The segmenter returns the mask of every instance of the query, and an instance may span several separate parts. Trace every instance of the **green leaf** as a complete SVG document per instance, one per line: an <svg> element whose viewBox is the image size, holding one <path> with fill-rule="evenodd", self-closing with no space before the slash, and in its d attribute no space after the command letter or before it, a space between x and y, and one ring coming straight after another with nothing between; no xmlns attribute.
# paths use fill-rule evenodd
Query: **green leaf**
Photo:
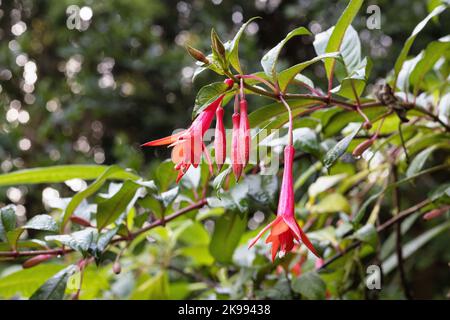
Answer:
<svg viewBox="0 0 450 320"><path fill-rule="evenodd" d="M359 98L362 94L364 89L369 75L372 68L372 63L370 59L364 58L355 68L354 70L341 80L341 84L337 87L332 90L332 92L343 97L350 99L355 99L355 95Z"/></svg>
<svg viewBox="0 0 450 320"><path fill-rule="evenodd" d="M323 160L323 163L326 168L330 168L337 160L339 158L344 154L348 147L350 143L362 127L358 127L350 134L341 140L332 148L327 152Z"/></svg>
<svg viewBox="0 0 450 320"><path fill-rule="evenodd" d="M286 37L272 49L264 55L261 61L261 64L266 75L273 78L274 82L277 82L276 67L277 61L280 53L285 44L293 37L303 35L312 35L305 27L300 27L295 29L288 33Z"/></svg>
<svg viewBox="0 0 450 320"><path fill-rule="evenodd" d="M362 61L361 58L361 43L357 32L350 24L346 31L339 50L340 58L335 61L328 60L336 65L335 72L338 79L340 81L354 73L359 67ZM326 47L329 42L335 27L331 27L331 28L317 35L313 44L317 54L321 55L326 53Z"/></svg>
<svg viewBox="0 0 450 320"><path fill-rule="evenodd" d="M450 197L450 183L446 183L441 185L440 185L434 189L429 192L431 193L427 194L431 201L435 201L442 197L446 197L444 196Z"/></svg>
<svg viewBox="0 0 450 320"><path fill-rule="evenodd" d="M418 154L417 154L413 160L410 164L406 172L406 177L410 177L413 176L419 172L420 172L426 161L433 152L433 151L437 149L438 146L435 145L423 150Z"/></svg>
<svg viewBox="0 0 450 320"><path fill-rule="evenodd" d="M226 177L231 173L232 169L232 167L230 166L224 170L219 174L216 176L213 182L213 186L217 196L220 200L220 195L222 188L223 184L226 180Z"/></svg>
<svg viewBox="0 0 450 320"><path fill-rule="evenodd" d="M19 238L23 231L23 229L21 228L16 228L16 229L9 231L6 233L6 237L8 242L11 246L12 249L15 250L17 249L17 243Z"/></svg>
<svg viewBox="0 0 450 320"><path fill-rule="evenodd" d="M416 95L420 87L420 83L426 74L444 54L450 47L450 38L446 37L437 41L431 42L427 47L424 52L424 54L420 61L417 64L410 76L410 82L414 87L414 94Z"/></svg>
<svg viewBox="0 0 450 320"><path fill-rule="evenodd" d="M179 187L174 187L174 188L162 193L158 196L158 199L162 202L164 207L166 208L175 200L178 195L179 191Z"/></svg>
<svg viewBox="0 0 450 320"><path fill-rule="evenodd" d="M444 231L450 228L450 221L439 225L425 232L419 236L405 244L402 248L403 259L407 259L411 256L418 250L434 238L440 234ZM398 266L397 255L393 254L383 262L382 267L383 273L387 274L394 270Z"/></svg>
<svg viewBox="0 0 450 320"><path fill-rule="evenodd" d="M162 191L166 191L170 185L176 181L177 176L177 172L174 168L174 164L172 160L171 159L167 159L159 164L156 171L155 172L158 184L161 190Z"/></svg>
<svg viewBox="0 0 450 320"><path fill-rule="evenodd" d="M341 55L337 52L333 53L322 54L310 60L300 63L280 72L278 76L278 80L280 89L283 93L291 81L301 72L307 67L314 63L325 59L329 59L338 57Z"/></svg>
<svg viewBox="0 0 450 320"><path fill-rule="evenodd" d="M287 113L286 107L280 102L276 102L260 107L248 115L251 128L252 127L258 127L264 122L274 117L278 117L282 115ZM288 101L292 111L299 110L306 110L308 106L313 106L311 105L317 104L318 100L304 99L293 99Z"/></svg>
<svg viewBox="0 0 450 320"><path fill-rule="evenodd" d="M201 246L205 246L209 244L210 237L203 224L198 222L194 222L191 220L187 220L179 227L178 227L176 233L180 228L180 231L176 239L185 244L191 246L189 245Z"/></svg>
<svg viewBox="0 0 450 320"><path fill-rule="evenodd" d="M71 179L78 178L85 180L91 180L100 176L108 167L99 165L60 165L62 166L57 166L37 168L20 170L6 174L0 175L0 186L27 184L39 184L44 183L46 184L63 182ZM116 171L107 178L110 179L115 179L119 180L132 179L139 179L139 177L132 173L122 169Z"/></svg>
<svg viewBox="0 0 450 320"><path fill-rule="evenodd" d="M308 190L308 194L311 198L315 198L316 197L320 194L326 191L334 186L348 176L345 174L338 174L340 175L323 176L319 177L316 181L309 186Z"/></svg>
<svg viewBox="0 0 450 320"><path fill-rule="evenodd" d="M408 55L410 49L416 37L423 29L430 20L441 13L446 9L446 5L442 5L435 7L432 12L428 14L426 18L421 21L415 28L412 33L408 38L405 43L395 63L394 72L393 88L397 88L397 82L399 74Z"/></svg>
<svg viewBox="0 0 450 320"><path fill-rule="evenodd" d="M342 14L332 31L326 46L324 53L327 53L339 51L348 27L350 26L352 22L360 8L364 0L351 0L348 5ZM325 67L328 80L332 75L334 68L335 64L335 60L329 60L329 59L325 61Z"/></svg>
<svg viewBox="0 0 450 320"><path fill-rule="evenodd" d="M19 238L23 230L20 228L16 228L16 205L9 205L0 209L0 239L8 243L11 250L16 250L16 245Z"/></svg>
<svg viewBox="0 0 450 320"><path fill-rule="evenodd" d="M355 73L357 74L360 69L364 69L366 64L364 61L368 58L362 59L361 54L361 45L358 33L350 24L346 31L343 39L341 44L340 51L342 58L336 61L336 68L335 70L338 80L342 81L343 78L350 77Z"/></svg>
<svg viewBox="0 0 450 320"><path fill-rule="evenodd" d="M207 199L209 206L213 208L224 208L229 211L235 211L243 214L248 212L248 201L247 196L249 191L249 187L246 180L245 180L235 185L235 186L228 191L222 193L220 198L215 197L211 197Z"/></svg>
<svg viewBox="0 0 450 320"><path fill-rule="evenodd" d="M238 31L233 39L229 44L227 50L227 58L231 65L241 74L243 73L240 63L239 58L239 43L240 39L246 28L250 23L256 19L261 18L262 17L253 17L243 24Z"/></svg>
<svg viewBox="0 0 450 320"><path fill-rule="evenodd" d="M312 271L303 274L299 277L292 280L292 290L302 295L306 298L312 300L321 300L325 299L326 293L326 285L317 272Z"/></svg>
<svg viewBox="0 0 450 320"><path fill-rule="evenodd" d="M44 214L41 215L37 215L28 221L25 225L18 228L15 228L7 231L5 235L6 237L5 241L9 243L12 249L17 249L17 242L20 236L24 230L28 229L53 232L58 232L58 226L55 220L51 216ZM2 233L2 227L0 222L0 237Z"/></svg>
<svg viewBox="0 0 450 320"><path fill-rule="evenodd" d="M168 273L164 271L160 271L154 276L147 279L141 283L139 285L134 291L130 298L130 299L135 300L159 300L168 299L169 295L169 278Z"/></svg>
<svg viewBox="0 0 450 320"><path fill-rule="evenodd" d="M39 230L43 231L56 232L58 231L58 226L55 220L50 215L44 214L40 214L42 215L37 215L35 216L26 223L22 228L25 229Z"/></svg>
<svg viewBox="0 0 450 320"><path fill-rule="evenodd" d="M353 224L356 225L360 223L364 217L366 210L372 203L380 197L380 193L377 193L368 198L363 204L360 208L355 216L352 221Z"/></svg>
<svg viewBox="0 0 450 320"><path fill-rule="evenodd" d="M214 263L214 259L211 255L208 249L208 245L192 245L188 247L184 247L179 249L181 254L192 259L192 263L196 266L210 266Z"/></svg>
<svg viewBox="0 0 450 320"><path fill-rule="evenodd" d="M333 226L330 226L323 228L316 231L309 232L308 235L310 239L311 240L315 240L322 243L335 247L339 246L339 242L337 238L336 231L336 230Z"/></svg>
<svg viewBox="0 0 450 320"><path fill-rule="evenodd" d="M274 203L275 199L278 189L278 180L276 175L250 175L245 178L248 188L248 196L252 199L259 205L265 207L269 206Z"/></svg>
<svg viewBox="0 0 450 320"><path fill-rule="evenodd" d="M0 239L4 241L8 241L7 240L6 234L16 228L16 216L15 212L16 210L16 206L14 205L7 205L9 206L2 207L0 210Z"/></svg>
<svg viewBox="0 0 450 320"><path fill-rule="evenodd" d="M228 89L228 87L225 83L221 82L215 82L202 87L198 92L195 100L195 104L193 109L192 118L194 118L210 105L213 101L217 99L220 95L225 93Z"/></svg>
<svg viewBox="0 0 450 320"><path fill-rule="evenodd" d="M309 128L298 128L293 130L293 138L294 146L297 150L312 154L316 157L319 157L321 153L320 147L319 140L315 131Z"/></svg>
<svg viewBox="0 0 450 320"><path fill-rule="evenodd" d="M64 296L65 288L66 290L67 281L72 274L76 272L77 269L75 265L71 265L60 271L55 275L49 279L39 288L33 294L30 298L30 300L62 300Z"/></svg>
<svg viewBox="0 0 450 320"><path fill-rule="evenodd" d="M314 88L314 84L312 80L304 75L300 74L296 74L294 78L293 82L306 84L312 88Z"/></svg>
<svg viewBox="0 0 450 320"><path fill-rule="evenodd" d="M75 232L71 234L53 235L44 237L46 241L55 241L67 246L75 250L81 252L84 256L91 248L92 244L95 244L97 240L97 229L91 228L87 228L80 231Z"/></svg>
<svg viewBox="0 0 450 320"><path fill-rule="evenodd" d="M333 136L337 134L347 125L352 122L362 122L365 120L357 112L346 110L339 110L331 114L329 120L324 124L323 132L325 137L329 137ZM364 109L364 112L370 120L371 120L387 112L386 107L372 107L370 108Z"/></svg>
<svg viewBox="0 0 450 320"><path fill-rule="evenodd" d="M101 267L96 265L90 264L83 271L83 278L81 284L81 289L79 299L82 300L94 300L99 298L105 292L111 290L111 285L109 282L111 275L110 266ZM70 291L66 289L66 293L77 290L76 286L80 278L78 274L74 274L68 281L68 284L75 285L70 287Z"/></svg>
<svg viewBox="0 0 450 320"><path fill-rule="evenodd" d="M350 205L348 201L342 194L338 193L332 193L327 195L317 204L311 207L311 212L313 213L322 214L340 212L344 212L350 214L351 210Z"/></svg>
<svg viewBox="0 0 450 320"><path fill-rule="evenodd" d="M409 91L410 83L410 77L413 71L416 67L418 63L423 57L423 52L420 53L420 54L413 58L405 61L399 73L397 81L397 87L401 90L405 92L405 93Z"/></svg>
<svg viewBox="0 0 450 320"><path fill-rule="evenodd" d="M127 208L129 204L135 196L136 193L140 187L140 186L132 181L128 180L123 183L123 184L119 191L110 198L102 201L98 204L96 220L97 218L97 228L100 230L112 223L116 221L116 220Z"/></svg>
<svg viewBox="0 0 450 320"><path fill-rule="evenodd" d="M27 298L41 286L43 285L46 280L54 275L62 269L63 269L63 265L51 264L41 264L29 269L22 269L8 275L0 279L0 296L7 299L19 294L23 297Z"/></svg>
<svg viewBox="0 0 450 320"><path fill-rule="evenodd" d="M439 119L443 121L444 123L449 124L450 122L450 93L448 93L446 94L440 98L438 109L439 111Z"/></svg>
<svg viewBox="0 0 450 320"><path fill-rule="evenodd" d="M104 232L99 235L98 237L96 249L97 253L97 256L103 252L109 244L113 238L117 233L119 229L119 227L118 227L111 229Z"/></svg>
<svg viewBox="0 0 450 320"><path fill-rule="evenodd" d="M376 229L373 224L366 224L356 231L352 236L352 237L361 241L367 243L375 249L377 247L378 243L378 235Z"/></svg>
<svg viewBox="0 0 450 320"><path fill-rule="evenodd" d="M214 29L212 29L211 32L211 41L212 55L214 60L218 62L221 67L222 70L227 70L228 68L228 62L225 55L226 53L225 47Z"/></svg>
<svg viewBox="0 0 450 320"><path fill-rule="evenodd" d="M73 213L77 208L82 201L92 195L100 189L106 181L108 179L113 179L120 173L124 173L125 171L119 167L115 165L108 167L103 167L103 171L94 182L90 184L87 188L79 192L72 197L72 199L67 206L64 213L63 218L61 225L61 230L63 230L69 219ZM139 177L134 176L133 180L135 180Z"/></svg>
<svg viewBox="0 0 450 320"><path fill-rule="evenodd" d="M231 263L233 254L247 226L247 214L241 215L236 212L225 212L216 222L209 248L211 254L218 262L226 264Z"/></svg>

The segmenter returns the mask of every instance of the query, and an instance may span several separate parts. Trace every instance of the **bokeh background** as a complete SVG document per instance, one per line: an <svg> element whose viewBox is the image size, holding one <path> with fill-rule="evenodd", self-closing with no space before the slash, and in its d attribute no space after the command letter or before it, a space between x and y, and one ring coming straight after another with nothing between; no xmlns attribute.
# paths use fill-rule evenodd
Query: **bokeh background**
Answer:
<svg viewBox="0 0 450 320"><path fill-rule="evenodd" d="M195 63L185 50L186 43L208 53L210 31L213 26L224 41L230 39L243 22L254 16L263 18L251 23L240 45L241 55L246 70L255 71L260 69L259 62L265 51L274 46L289 30L302 25L307 27L314 33L319 33L334 24L348 1L310 0L254 0L246 1L214 0L176 1L133 0L90 1L60 0L0 0L0 172L4 173L24 168L77 163L117 164L135 169L145 176L159 162L169 154L163 148L142 150L139 146L143 142L171 133L174 128L184 127L189 121L196 92L201 86L218 76L206 72L192 82ZM405 40L419 21L427 15L427 0L396 0L392 1L368 1L353 24L360 34L364 53L373 57L374 65L370 83L389 72ZM48 189L38 186L0 188L0 206L12 202L19 205L19 213L30 216L43 211L42 197ZM281 64L293 64L313 57L312 37L302 37L302 41L292 41L286 46ZM449 24L435 24L431 23L416 41L411 53L415 54L429 42L449 33ZM381 30L367 30L365 10L371 3L381 7ZM68 29L66 9L72 5L79 5L82 30ZM315 79L324 75L322 66L318 64L308 70ZM421 292L425 296L431 294L434 285L423 279ZM63 194L73 193L68 186L53 186ZM450 21L448 11L441 16L441 21Z"/></svg>

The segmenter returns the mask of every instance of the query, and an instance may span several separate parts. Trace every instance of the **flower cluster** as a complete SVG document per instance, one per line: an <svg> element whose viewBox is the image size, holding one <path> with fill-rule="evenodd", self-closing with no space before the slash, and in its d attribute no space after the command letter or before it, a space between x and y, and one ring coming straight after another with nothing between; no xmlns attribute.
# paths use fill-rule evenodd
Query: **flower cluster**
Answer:
<svg viewBox="0 0 450 320"><path fill-rule="evenodd" d="M179 133L160 139L145 143L143 146L155 146L168 145L173 148L172 153L172 159L175 164L175 169L179 171L177 184L191 166L195 167L199 165L202 155L204 155L209 165L211 173L213 170L211 160L203 139L205 133L210 127L215 115L216 121L214 146L215 152L215 161L219 170L219 172L226 159L226 134L223 120L224 112L222 104L225 94L222 94L206 107L193 122L189 128ZM305 245L312 253L318 256L312 244L295 219L295 207L293 181L293 164L295 151L292 140L292 118L289 106L280 95L280 100L284 103L290 114L289 127L289 141L284 150L284 169L276 219L266 226L250 243L249 247L253 246L266 231L270 230L270 234L265 243L272 243L272 261L280 251L280 257L294 249L294 240ZM236 180L239 180L244 168L249 161L251 141L247 102L245 98L243 77L240 77L240 90L236 93L234 103L234 111L232 118L231 164ZM225 82L229 90L233 87L234 81L228 78Z"/></svg>

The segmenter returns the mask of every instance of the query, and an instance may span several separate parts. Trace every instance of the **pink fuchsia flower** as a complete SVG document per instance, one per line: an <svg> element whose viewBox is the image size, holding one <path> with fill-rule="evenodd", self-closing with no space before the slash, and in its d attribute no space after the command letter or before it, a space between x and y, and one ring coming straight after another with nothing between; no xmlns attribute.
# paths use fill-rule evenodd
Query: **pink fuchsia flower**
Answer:
<svg viewBox="0 0 450 320"><path fill-rule="evenodd" d="M216 163L219 171L221 170L222 166L225 162L226 156L226 134L224 125L223 120L224 111L222 107L218 107L216 111L216 124L214 141L215 157Z"/></svg>
<svg viewBox="0 0 450 320"><path fill-rule="evenodd" d="M225 95L222 94L202 111L196 119L192 123L188 129L170 136L160 139L151 141L144 144L141 146L156 146L169 145L169 147L174 147L172 151L172 160L175 164L175 169L179 171L177 180L177 184L191 166L197 167L200 163L202 155L204 154L210 166L210 170L212 171L212 167L211 160L205 146L203 139L204 134L210 127L216 111L221 104ZM233 84L233 82L230 78L224 81L230 89Z"/></svg>
<svg viewBox="0 0 450 320"><path fill-rule="evenodd" d="M279 250L282 255L293 250L294 246L294 239L301 243L305 244L308 249L314 254L318 256L312 244L295 219L294 210L293 168L293 161L295 150L292 145L285 146L284 155L284 169L281 190L280 194L276 219L266 226L261 231L251 242L249 247L252 247L261 237L265 233L270 229L270 234L265 243L272 243L272 260L274 260Z"/></svg>
<svg viewBox="0 0 450 320"><path fill-rule="evenodd" d="M251 139L250 132L250 128L248 116L248 109L247 102L244 97L240 102L240 121L239 125L240 135L241 140L239 144L239 148L241 160L243 166L247 165L249 161L250 147Z"/></svg>
<svg viewBox="0 0 450 320"><path fill-rule="evenodd" d="M238 113L239 97L237 93L235 97L234 108L234 112L232 116L232 136L231 153L231 157L232 169L237 182L238 181L242 173L243 166L242 163L240 149L240 120L240 113Z"/></svg>

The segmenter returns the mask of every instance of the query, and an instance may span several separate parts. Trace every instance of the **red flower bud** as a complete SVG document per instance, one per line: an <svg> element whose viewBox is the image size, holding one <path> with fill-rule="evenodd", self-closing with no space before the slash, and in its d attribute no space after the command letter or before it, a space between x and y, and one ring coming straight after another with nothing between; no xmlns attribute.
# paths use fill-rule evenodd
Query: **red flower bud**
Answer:
<svg viewBox="0 0 450 320"><path fill-rule="evenodd" d="M223 120L224 111L222 107L219 107L216 111L216 120L215 137L214 142L215 154L215 158L219 172L226 159L226 134L224 125Z"/></svg>
<svg viewBox="0 0 450 320"><path fill-rule="evenodd" d="M372 123L369 121L365 121L363 124L363 128L367 130L370 130L372 127Z"/></svg>
<svg viewBox="0 0 450 320"><path fill-rule="evenodd" d="M233 172L237 181L238 181L242 173L242 169L243 167L240 158L239 144L240 140L239 134L240 118L240 114L238 113L234 113L232 117L233 128L232 129L232 140L231 159Z"/></svg>
<svg viewBox="0 0 450 320"><path fill-rule="evenodd" d="M423 217L424 220L430 220L434 218L436 218L442 215L448 210L450 209L450 206L445 206L440 208L434 209L424 214Z"/></svg>
<svg viewBox="0 0 450 320"><path fill-rule="evenodd" d="M228 78L229 79L225 79L224 82L228 87L229 90L232 86L233 86L234 82L232 79Z"/></svg>
<svg viewBox="0 0 450 320"><path fill-rule="evenodd" d="M250 143L251 143L250 128L247 109L247 101L244 99L240 101L240 136L241 140L240 145L241 161L244 166L249 163Z"/></svg>
<svg viewBox="0 0 450 320"><path fill-rule="evenodd" d="M374 141L373 139L368 139L359 144L353 151L352 154L355 158L359 158L364 152L365 151L373 145Z"/></svg>
<svg viewBox="0 0 450 320"><path fill-rule="evenodd" d="M113 264L112 269L115 274L120 274L121 272L121 265L119 261L115 261Z"/></svg>
<svg viewBox="0 0 450 320"><path fill-rule="evenodd" d="M209 64L210 62L206 57L203 52L190 46L186 46L186 49L191 56L198 61L202 62L205 64Z"/></svg>
<svg viewBox="0 0 450 320"><path fill-rule="evenodd" d="M70 218L71 222L72 222L79 225L87 227L91 227L92 226L90 222L85 219L78 216L71 216Z"/></svg>
<svg viewBox="0 0 450 320"><path fill-rule="evenodd" d="M24 268L30 268L35 266L50 259L54 257L54 255L48 254L42 254L33 257L25 261L22 266Z"/></svg>

